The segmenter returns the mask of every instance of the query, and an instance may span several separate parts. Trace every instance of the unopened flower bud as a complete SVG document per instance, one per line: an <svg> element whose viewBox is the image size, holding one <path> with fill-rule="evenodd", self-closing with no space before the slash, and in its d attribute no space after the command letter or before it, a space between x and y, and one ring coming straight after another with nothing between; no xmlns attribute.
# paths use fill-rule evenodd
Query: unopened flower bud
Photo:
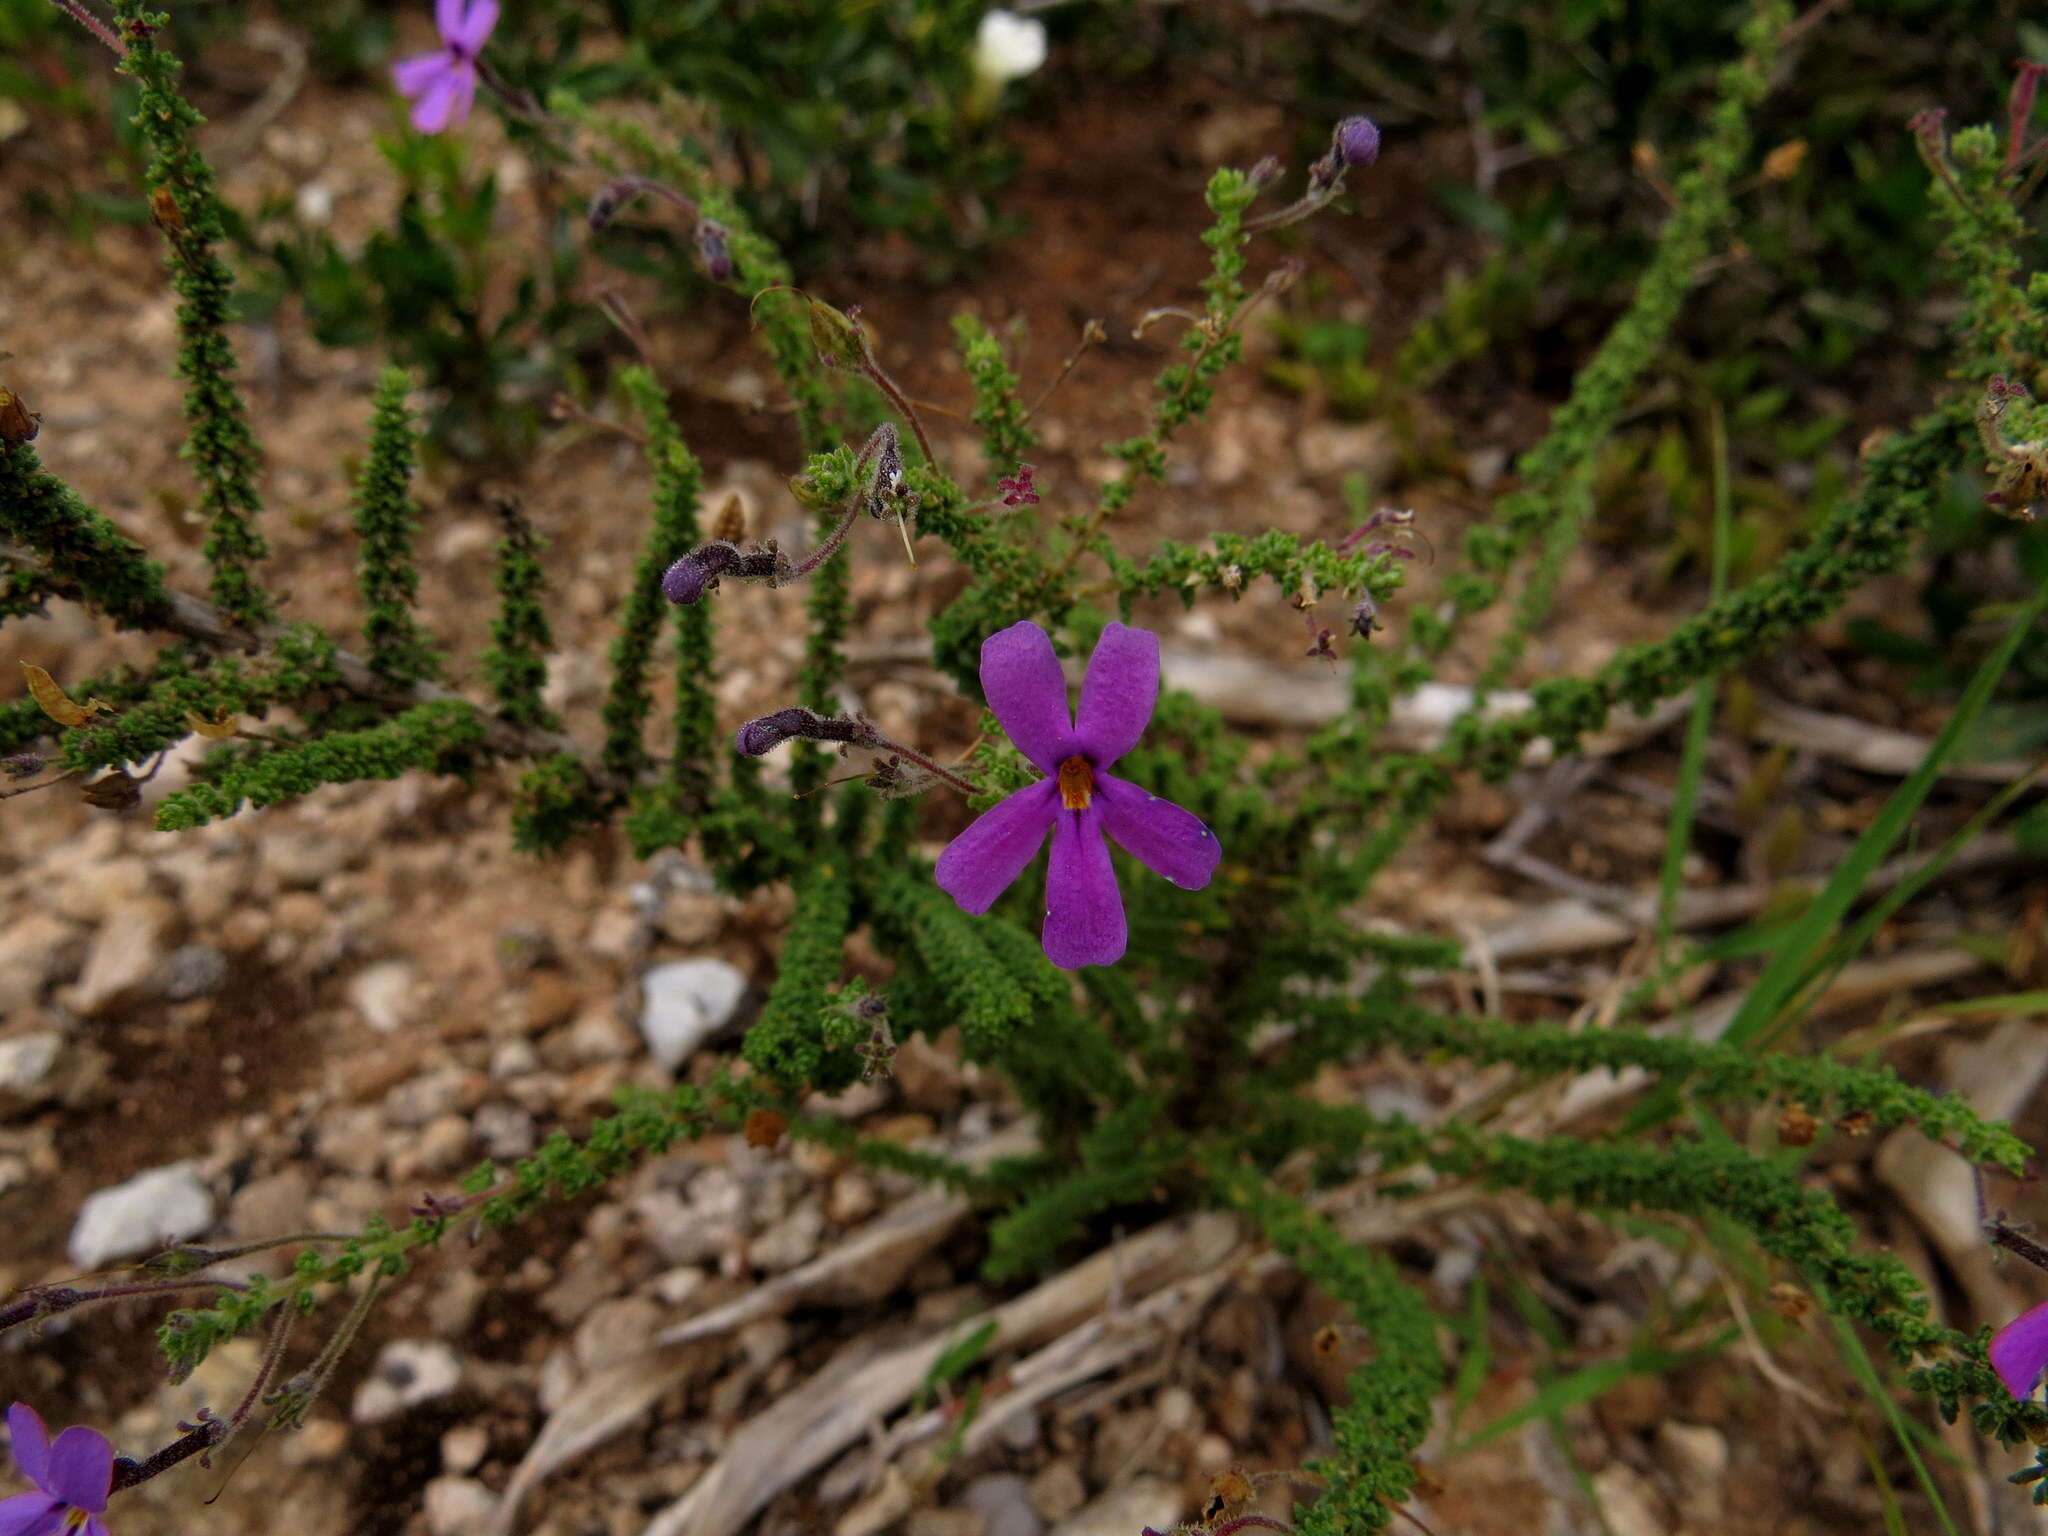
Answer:
<svg viewBox="0 0 2048 1536"><path fill-rule="evenodd" d="M844 717L824 717L806 708L792 707L744 723L735 734L735 749L744 756L758 757L791 740L800 739L854 743L864 739L868 733L860 721Z"/></svg>
<svg viewBox="0 0 2048 1536"><path fill-rule="evenodd" d="M673 563L664 574L662 585L663 594L670 602L688 604L699 601L720 575L738 563L741 557L738 549L729 543L712 541Z"/></svg>
<svg viewBox="0 0 2048 1536"><path fill-rule="evenodd" d="M1354 115L1340 120L1333 133L1332 148L1344 169L1368 167L1374 163L1379 152L1381 139L1380 131L1372 120L1362 115Z"/></svg>
<svg viewBox="0 0 2048 1536"><path fill-rule="evenodd" d="M1277 183L1284 174L1284 164L1278 156L1268 155L1256 162L1247 174L1247 178L1254 190L1262 190Z"/></svg>
<svg viewBox="0 0 2048 1536"><path fill-rule="evenodd" d="M711 219L701 219L696 226L695 238L699 254L711 281L722 283L732 279L734 267L724 226Z"/></svg>
<svg viewBox="0 0 2048 1536"><path fill-rule="evenodd" d="M809 309L809 330L813 347L821 364L828 367L859 369L866 360L866 343L857 321L852 316L818 300L807 297Z"/></svg>
<svg viewBox="0 0 2048 1536"><path fill-rule="evenodd" d="M21 779L41 771L45 766L45 759L33 752L22 752L0 757L0 774L9 779Z"/></svg>
<svg viewBox="0 0 2048 1536"><path fill-rule="evenodd" d="M1353 607L1349 621L1350 632L1358 637L1369 640L1373 631L1382 627L1379 622L1377 605L1370 595L1361 595Z"/></svg>
<svg viewBox="0 0 2048 1536"><path fill-rule="evenodd" d="M639 190L638 178L627 177L614 180L599 188L592 196L587 208L586 217L588 227L593 233L603 229Z"/></svg>

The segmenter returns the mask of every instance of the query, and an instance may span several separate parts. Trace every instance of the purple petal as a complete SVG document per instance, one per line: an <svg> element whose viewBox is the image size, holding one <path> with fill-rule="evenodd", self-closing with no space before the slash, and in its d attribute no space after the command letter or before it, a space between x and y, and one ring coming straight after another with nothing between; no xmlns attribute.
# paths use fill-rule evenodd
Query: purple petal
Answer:
<svg viewBox="0 0 2048 1536"><path fill-rule="evenodd" d="M2048 1366L2048 1303L2043 1303L2021 1314L1998 1330L1991 1340L1988 1351L1990 1362L2013 1397L2019 1400L2029 1399L2044 1368Z"/></svg>
<svg viewBox="0 0 2048 1536"><path fill-rule="evenodd" d="M436 26L444 41L454 42L461 31L464 18L464 0L436 0L435 9Z"/></svg>
<svg viewBox="0 0 2048 1536"><path fill-rule="evenodd" d="M467 75L467 70L451 65L440 77L433 81L421 98L416 102L411 117L414 127L424 133L438 133L445 129L453 117L462 79Z"/></svg>
<svg viewBox="0 0 2048 1536"><path fill-rule="evenodd" d="M47 1472L50 1442L46 1426L34 1409L18 1400L10 1406L6 1415L13 1456L23 1476L39 1488L47 1488Z"/></svg>
<svg viewBox="0 0 2048 1536"><path fill-rule="evenodd" d="M1155 633L1113 622L1104 629L1088 664L1074 726L1079 749L1088 755L1099 773L1136 745L1149 722L1159 693L1159 640Z"/></svg>
<svg viewBox="0 0 2048 1536"><path fill-rule="evenodd" d="M114 1455L109 1438L99 1431L86 1426L73 1426L63 1431L51 1445L45 1488L53 1496L92 1514L105 1510L111 1486Z"/></svg>
<svg viewBox="0 0 2048 1536"><path fill-rule="evenodd" d="M51 1500L46 1494L38 1492L18 1495L0 1502L0 1536L57 1536L62 1531L69 1505Z"/></svg>
<svg viewBox="0 0 2048 1536"><path fill-rule="evenodd" d="M456 90L452 113L453 122L459 124L465 122L470 113L477 88L478 77L474 67L465 67L456 73Z"/></svg>
<svg viewBox="0 0 2048 1536"><path fill-rule="evenodd" d="M1047 888L1048 908L1042 934L1044 952L1055 965L1070 970L1088 964L1109 965L1121 958L1127 945L1127 925L1099 815L1093 810L1060 813L1054 825Z"/></svg>
<svg viewBox="0 0 2048 1536"><path fill-rule="evenodd" d="M1065 680L1048 634L1028 619L988 637L982 647L980 676L988 704L1019 751L1045 773L1055 776L1073 733Z"/></svg>
<svg viewBox="0 0 2048 1536"><path fill-rule="evenodd" d="M936 881L964 911L983 914L1034 858L1058 809L1057 784L1046 779L1016 792L987 811L953 840L940 856L935 871Z"/></svg>
<svg viewBox="0 0 2048 1536"><path fill-rule="evenodd" d="M437 50L431 53L417 55L397 62L393 67L394 80L400 93L409 98L418 98L424 95L437 81L457 68L446 52Z"/></svg>
<svg viewBox="0 0 2048 1536"><path fill-rule="evenodd" d="M470 57L474 57L487 41L499 18L500 10L498 0L472 0L466 16L455 31L446 34L450 42L458 46Z"/></svg>
<svg viewBox="0 0 2048 1536"><path fill-rule="evenodd" d="M1095 775L1094 800L1100 810L1103 829L1116 843L1162 877L1183 889L1200 889L1208 884L1221 858L1220 843L1201 820L1175 803L1150 794L1130 782L1099 772Z"/></svg>
<svg viewBox="0 0 2048 1536"><path fill-rule="evenodd" d="M80 1536L112 1536L112 1532L101 1519L98 1515L93 1515L88 1518L80 1532Z"/></svg>

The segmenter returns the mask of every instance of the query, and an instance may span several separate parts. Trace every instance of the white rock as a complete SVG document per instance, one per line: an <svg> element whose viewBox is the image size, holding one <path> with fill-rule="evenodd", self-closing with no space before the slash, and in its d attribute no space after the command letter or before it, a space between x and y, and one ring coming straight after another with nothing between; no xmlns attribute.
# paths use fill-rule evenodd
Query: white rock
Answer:
<svg viewBox="0 0 2048 1536"><path fill-rule="evenodd" d="M1185 1507L1180 1489L1155 1476L1139 1476L1101 1496L1052 1528L1054 1536L1124 1536L1148 1526L1167 1531L1181 1518Z"/></svg>
<svg viewBox="0 0 2048 1536"><path fill-rule="evenodd" d="M372 1028L384 1033L392 1033L413 1022L416 1016L415 975L413 966L404 960L389 960L369 966L351 980L348 991L350 1002Z"/></svg>
<svg viewBox="0 0 2048 1536"><path fill-rule="evenodd" d="M118 1010L161 995L165 981L164 966L169 932L176 920L176 912L167 901L145 897L110 916L96 934L82 973L70 998L70 1006L81 1015L89 1017Z"/></svg>
<svg viewBox="0 0 2048 1536"><path fill-rule="evenodd" d="M214 1221L214 1199L191 1162L182 1162L147 1171L124 1183L97 1191L84 1202L70 1235L68 1250L72 1265L80 1271L94 1271L121 1260L142 1257L203 1233Z"/></svg>
<svg viewBox="0 0 2048 1536"><path fill-rule="evenodd" d="M985 1536L1041 1536L1045 1525L1030 1501L1030 1484L1022 1477L1011 1472L981 1476L965 1489L960 1500L961 1506L983 1516Z"/></svg>
<svg viewBox="0 0 2048 1536"><path fill-rule="evenodd" d="M49 912L32 912L7 924L0 934L0 1017L35 1004L47 985L75 974L85 954L85 936L78 928Z"/></svg>
<svg viewBox="0 0 2048 1536"><path fill-rule="evenodd" d="M484 1484L469 1477L444 1476L431 1481L425 1489L424 1506L428 1527L433 1536L482 1536L488 1529L497 1501Z"/></svg>
<svg viewBox="0 0 2048 1536"><path fill-rule="evenodd" d="M0 1041L0 1095L20 1095L32 1103L49 1094L48 1078L62 1047L62 1036L54 1031L41 1031Z"/></svg>
<svg viewBox="0 0 2048 1536"><path fill-rule="evenodd" d="M362 1425L386 1421L416 1406L451 1394L461 1382L461 1362L450 1345L434 1340L409 1339L393 1341L382 1350L370 1374L359 1387L353 1405L353 1419Z"/></svg>
<svg viewBox="0 0 2048 1536"><path fill-rule="evenodd" d="M674 1070L731 1020L748 985L745 975L728 962L712 957L661 964L648 970L642 977L643 1003L639 1024L652 1056L665 1069Z"/></svg>

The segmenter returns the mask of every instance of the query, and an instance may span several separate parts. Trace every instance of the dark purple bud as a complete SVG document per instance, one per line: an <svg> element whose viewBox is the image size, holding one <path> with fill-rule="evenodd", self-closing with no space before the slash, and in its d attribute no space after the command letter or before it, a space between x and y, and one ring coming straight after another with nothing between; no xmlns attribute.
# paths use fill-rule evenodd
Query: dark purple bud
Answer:
<svg viewBox="0 0 2048 1536"><path fill-rule="evenodd" d="M662 586L664 596L673 603L688 604L699 601L720 575L741 562L742 558L738 549L726 541L712 541L673 563L664 574Z"/></svg>
<svg viewBox="0 0 2048 1536"><path fill-rule="evenodd" d="M1362 595L1353 607L1349 621L1350 632L1358 637L1369 640L1374 630L1382 628L1379 622L1377 605L1370 595Z"/></svg>
<svg viewBox="0 0 2048 1536"><path fill-rule="evenodd" d="M850 1009L854 1017L864 1022L873 1023L886 1019L888 1010L886 999L881 993L863 993L852 1002Z"/></svg>
<svg viewBox="0 0 2048 1536"><path fill-rule="evenodd" d="M792 707L744 723L735 734L735 747L743 756L758 757L790 740L799 739L853 743L867 739L867 729L861 722L847 717L823 717L808 709Z"/></svg>
<svg viewBox="0 0 2048 1536"><path fill-rule="evenodd" d="M1368 167L1376 160L1380 146L1380 132L1373 120L1361 115L1354 115L1340 120L1333 133L1332 147L1342 167L1346 169Z"/></svg>
<svg viewBox="0 0 2048 1536"><path fill-rule="evenodd" d="M634 197L640 189L638 179L629 177L615 180L599 188L593 195L588 206L586 216L588 227L593 233L603 229L628 201Z"/></svg>
<svg viewBox="0 0 2048 1536"><path fill-rule="evenodd" d="M722 283L732 279L734 267L724 226L710 219L700 219L695 229L695 238L700 257L711 280Z"/></svg>
<svg viewBox="0 0 2048 1536"><path fill-rule="evenodd" d="M21 779L41 771L45 766L45 760L38 754L31 752L21 752L0 758L0 773L9 779Z"/></svg>

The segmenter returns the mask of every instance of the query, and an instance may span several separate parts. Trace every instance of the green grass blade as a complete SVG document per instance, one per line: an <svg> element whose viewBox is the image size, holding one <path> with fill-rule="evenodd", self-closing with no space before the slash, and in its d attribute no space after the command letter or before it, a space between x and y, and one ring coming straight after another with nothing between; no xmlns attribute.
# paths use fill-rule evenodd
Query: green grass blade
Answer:
<svg viewBox="0 0 2048 1536"><path fill-rule="evenodd" d="M1728 1044L1750 1046L1796 996L1822 948L1895 844L1905 835L1951 754L1982 712L2018 648L2048 605L2048 584L2027 603L1996 649L1978 667L1956 708L1918 766L1898 788L1769 960L1722 1037ZM1621 1135L1633 1135L1668 1118L1678 1102L1676 1091L1664 1090L1640 1107L1624 1126Z"/></svg>

